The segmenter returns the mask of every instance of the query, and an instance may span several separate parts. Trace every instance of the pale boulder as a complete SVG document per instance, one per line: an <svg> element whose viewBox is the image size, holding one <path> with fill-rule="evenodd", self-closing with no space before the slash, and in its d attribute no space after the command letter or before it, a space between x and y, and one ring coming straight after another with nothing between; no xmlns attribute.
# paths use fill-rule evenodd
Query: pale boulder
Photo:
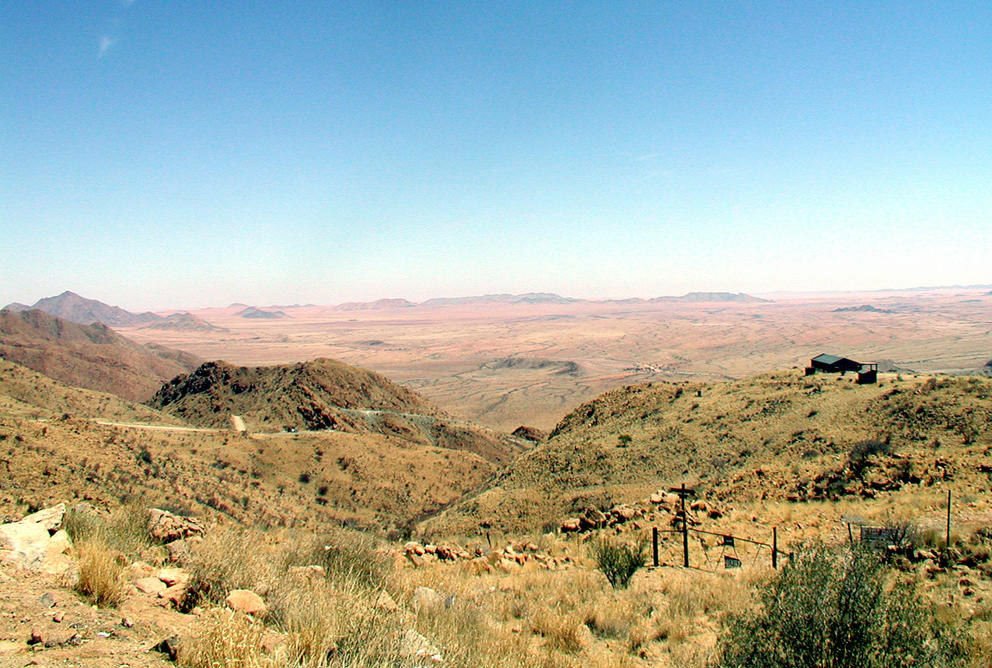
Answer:
<svg viewBox="0 0 992 668"><path fill-rule="evenodd" d="M71 567L71 561L64 555L70 546L68 535L63 530L59 530L64 514L64 503L54 507L43 510L28 516L17 522L0 525L0 561L4 561L22 569L47 572L55 574L64 572Z"/></svg>
<svg viewBox="0 0 992 668"><path fill-rule="evenodd" d="M225 600L226 605L231 609L255 616L261 616L267 613L267 607L263 599L257 594L250 590L232 590Z"/></svg>

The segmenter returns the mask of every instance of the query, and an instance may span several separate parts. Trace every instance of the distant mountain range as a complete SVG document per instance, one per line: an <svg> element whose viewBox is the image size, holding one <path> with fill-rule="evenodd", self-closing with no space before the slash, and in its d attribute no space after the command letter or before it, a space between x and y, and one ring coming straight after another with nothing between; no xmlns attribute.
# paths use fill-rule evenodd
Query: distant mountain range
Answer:
<svg viewBox="0 0 992 668"><path fill-rule="evenodd" d="M412 302L405 299L382 299L370 302L349 302L335 307L336 310L351 311L376 310L421 307L437 307L467 305L502 304L562 304L585 303L610 303L627 304L673 302L757 303L770 301L743 293L719 292L691 292L681 296L662 296L649 299L633 298L610 300L591 300L566 297L553 293L535 293L513 294L506 293L456 297L432 298L419 303Z"/></svg>
<svg viewBox="0 0 992 668"><path fill-rule="evenodd" d="M690 292L680 297L661 297L655 298L649 301L656 302L670 301L691 302L724 302L747 303L765 303L771 301L743 293L719 292Z"/></svg>
<svg viewBox="0 0 992 668"><path fill-rule="evenodd" d="M347 311L356 311L414 307L416 304L405 299L381 299L371 302L350 302L341 304L336 306L334 310Z"/></svg>
<svg viewBox="0 0 992 668"><path fill-rule="evenodd" d="M11 303L3 309L14 313L33 309L42 311L48 314L74 323L86 325L94 323L100 323L110 326L135 326L164 320L161 316L148 312L136 314L116 306L111 306L99 301L85 298L71 291L66 291L59 295L41 299L31 306L18 303Z"/></svg>
<svg viewBox="0 0 992 668"><path fill-rule="evenodd" d="M421 306L440 306L474 304L540 304L544 303L563 304L578 302L583 300L565 297L552 293L527 293L515 295L502 293L504 294L492 294L477 296L472 296L448 298L435 298L429 299L419 304Z"/></svg>
<svg viewBox="0 0 992 668"><path fill-rule="evenodd" d="M368 302L346 302L333 307L337 311L360 311L391 310L421 307L436 307L497 304L518 305L597 303L629 304L675 302L702 303L760 303L770 301L742 293L720 292L691 292L681 296L662 296L648 299L638 298L607 300L591 300L566 297L553 293L540 292L517 294L504 293L469 296L432 298L419 303L399 298L380 299ZM15 302L6 306L4 310L15 312L39 310L64 320L80 324L100 323L113 327L145 326L153 329L196 331L217 331L221 329L188 313L182 312L165 317L151 312L136 313L67 291L59 295L41 299L31 306ZM275 306L259 307L234 302L228 308L241 309L233 315L248 319L279 319L291 317L283 309L304 308L297 305L281 307Z"/></svg>

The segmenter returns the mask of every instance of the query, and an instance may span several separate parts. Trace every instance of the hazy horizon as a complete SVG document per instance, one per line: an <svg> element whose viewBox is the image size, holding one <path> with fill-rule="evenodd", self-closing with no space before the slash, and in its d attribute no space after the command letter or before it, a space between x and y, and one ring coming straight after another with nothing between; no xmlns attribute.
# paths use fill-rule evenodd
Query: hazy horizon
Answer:
<svg viewBox="0 0 992 668"><path fill-rule="evenodd" d="M67 290L133 310L249 304L332 304L395 297L418 301L446 295L547 292L592 300L718 291L750 293L868 291L907 286L990 283L992 188L992 6L969 3L833 3L823 6L728 3L534 3L398 5L389 3L297 3L292 6L182 6L138 0L109 0L87 5L9 4L0 6L0 54L6 75L0 82L0 224L6 253L0 269L0 304L32 301Z"/></svg>
<svg viewBox="0 0 992 668"><path fill-rule="evenodd" d="M992 283L986 284L964 284L893 287L875 289L831 290L816 291L800 290L784 290L752 293L735 290L693 290L677 294L628 295L616 297L601 297L582 295L552 293L548 291L533 291L522 293L499 292L464 294L438 294L419 299L410 299L401 295L390 295L361 300L349 300L318 302L297 302L279 301L266 303L241 300L223 303L208 303L135 305L110 302L97 295L91 295L70 289L28 300L11 300L0 304L0 308L15 303L30 306L42 299L59 296L69 291L85 299L99 301L111 306L123 308L133 313L146 312L178 312L228 308L234 306L264 308L319 307L332 307L349 304L367 304L381 301L402 300L417 306L431 300L454 299L465 299L502 296L550 295L580 302L603 302L629 300L647 300L663 298L675 298L702 293L725 294L742 294L770 301L781 300L801 300L805 298L840 298L846 295L855 296L883 295L893 293L957 290L992 290Z"/></svg>

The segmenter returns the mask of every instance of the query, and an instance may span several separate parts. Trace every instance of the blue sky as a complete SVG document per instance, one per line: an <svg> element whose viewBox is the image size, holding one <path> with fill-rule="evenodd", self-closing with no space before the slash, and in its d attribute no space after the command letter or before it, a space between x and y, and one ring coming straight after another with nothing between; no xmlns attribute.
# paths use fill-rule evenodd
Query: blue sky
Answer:
<svg viewBox="0 0 992 668"><path fill-rule="evenodd" d="M249 303L333 303L359 299L547 291L582 297L652 296L698 290L837 290L992 282L992 3L696 2L216 3L107 0L103 2L2 3L0 16L0 302L34 300L66 289L134 309Z"/></svg>

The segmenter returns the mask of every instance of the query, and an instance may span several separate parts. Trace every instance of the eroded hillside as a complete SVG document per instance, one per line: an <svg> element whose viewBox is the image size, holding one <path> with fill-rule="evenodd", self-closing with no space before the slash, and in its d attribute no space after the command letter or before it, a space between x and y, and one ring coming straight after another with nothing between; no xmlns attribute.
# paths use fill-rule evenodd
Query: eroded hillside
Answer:
<svg viewBox="0 0 992 668"><path fill-rule="evenodd" d="M12 311L4 310L0 312L0 357L25 366L68 384L93 390L113 393L133 401L145 401L167 380L194 368L199 361L189 354L159 346L138 344L120 335L101 323L79 324L53 316L39 310Z"/></svg>

